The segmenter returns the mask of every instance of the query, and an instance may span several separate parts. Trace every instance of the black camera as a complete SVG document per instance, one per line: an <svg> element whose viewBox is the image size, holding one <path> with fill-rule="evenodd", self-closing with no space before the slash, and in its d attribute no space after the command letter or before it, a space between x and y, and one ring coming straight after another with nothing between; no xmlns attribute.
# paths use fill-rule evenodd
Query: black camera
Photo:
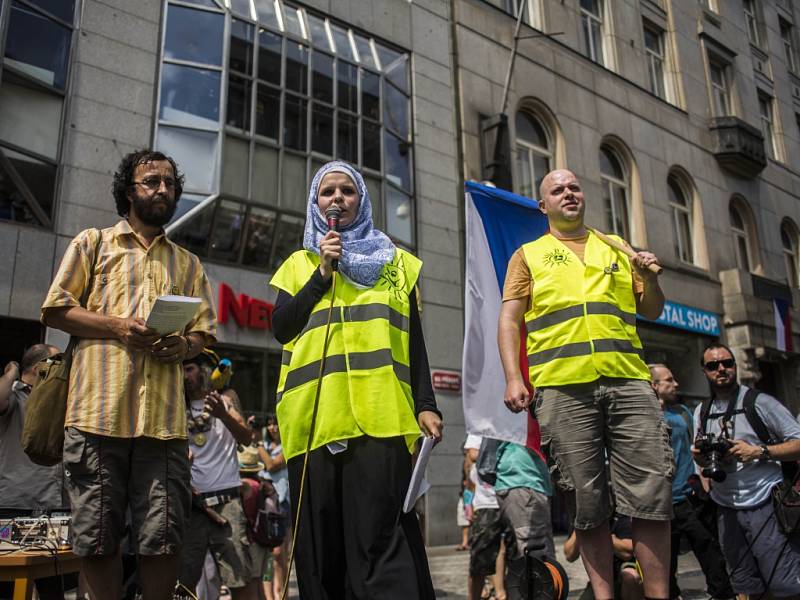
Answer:
<svg viewBox="0 0 800 600"><path fill-rule="evenodd" d="M708 433L703 435L699 435L695 441L695 447L707 461L707 466L702 469L702 475L715 481L720 482L724 481L727 475L720 464L727 452L733 445L729 439L721 434Z"/></svg>

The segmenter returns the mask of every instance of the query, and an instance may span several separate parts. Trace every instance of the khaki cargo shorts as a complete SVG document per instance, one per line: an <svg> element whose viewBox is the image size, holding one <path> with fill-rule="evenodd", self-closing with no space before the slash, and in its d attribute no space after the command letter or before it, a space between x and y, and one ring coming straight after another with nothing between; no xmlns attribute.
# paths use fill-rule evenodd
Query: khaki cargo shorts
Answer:
<svg viewBox="0 0 800 600"><path fill-rule="evenodd" d="M533 410L540 426L542 446L547 447L558 468L566 486L575 490L576 507L573 523L574 529L587 530L606 524L613 513L612 496L618 513L635 518L664 521L670 520L672 515L671 484L674 471L674 462L667 429L659 403L649 383L645 380L601 378L591 383L541 388Z"/></svg>

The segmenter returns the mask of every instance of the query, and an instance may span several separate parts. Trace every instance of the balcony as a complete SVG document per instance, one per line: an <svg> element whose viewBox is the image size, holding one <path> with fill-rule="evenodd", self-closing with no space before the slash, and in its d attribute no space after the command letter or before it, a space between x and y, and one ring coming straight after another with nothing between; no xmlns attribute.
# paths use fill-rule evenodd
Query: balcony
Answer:
<svg viewBox="0 0 800 600"><path fill-rule="evenodd" d="M739 177L749 179L756 177L767 165L763 136L758 129L733 116L712 118L710 129L713 140L713 153L722 168Z"/></svg>

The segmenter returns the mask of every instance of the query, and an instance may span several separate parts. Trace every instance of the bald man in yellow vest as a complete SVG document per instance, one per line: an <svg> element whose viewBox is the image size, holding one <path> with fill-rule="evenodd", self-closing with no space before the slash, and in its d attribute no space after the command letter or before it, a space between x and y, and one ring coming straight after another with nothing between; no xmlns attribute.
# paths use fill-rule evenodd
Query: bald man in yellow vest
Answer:
<svg viewBox="0 0 800 600"><path fill-rule="evenodd" d="M520 327L525 323L530 384L536 389L534 412L542 430L542 444L548 447L566 483L575 489L576 506L573 524L580 543L582 558L596 598L603 600L613 598L612 545L608 522L614 511L633 518L634 551L644 573L645 597L668 599L669 537L673 459L663 415L649 382L650 378L636 330L636 312L649 319L659 318L665 299L654 273L647 268L659 262L651 252L638 252L633 258L601 241L584 223L584 195L577 177L567 169L549 172L540 185L540 209L548 218L550 232L518 249L509 263L498 330L498 341L506 379L505 403L514 413L530 408L531 398L519 369Z"/></svg>

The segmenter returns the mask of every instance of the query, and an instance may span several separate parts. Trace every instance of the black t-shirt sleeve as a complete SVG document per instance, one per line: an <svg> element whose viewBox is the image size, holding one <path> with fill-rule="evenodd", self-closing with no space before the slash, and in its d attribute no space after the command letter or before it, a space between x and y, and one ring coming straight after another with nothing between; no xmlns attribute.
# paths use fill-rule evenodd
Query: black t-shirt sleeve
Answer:
<svg viewBox="0 0 800 600"><path fill-rule="evenodd" d="M308 280L295 296L283 290L279 290L272 316L272 326L275 337L281 344L286 344L295 338L304 328L314 307L331 286L331 280L325 281L317 268Z"/></svg>
<svg viewBox="0 0 800 600"><path fill-rule="evenodd" d="M415 414L425 411L432 411L438 414L441 419L441 414L437 407L432 385L428 357L417 304L416 288L409 294L410 310L410 320L409 343L411 386L415 409Z"/></svg>

